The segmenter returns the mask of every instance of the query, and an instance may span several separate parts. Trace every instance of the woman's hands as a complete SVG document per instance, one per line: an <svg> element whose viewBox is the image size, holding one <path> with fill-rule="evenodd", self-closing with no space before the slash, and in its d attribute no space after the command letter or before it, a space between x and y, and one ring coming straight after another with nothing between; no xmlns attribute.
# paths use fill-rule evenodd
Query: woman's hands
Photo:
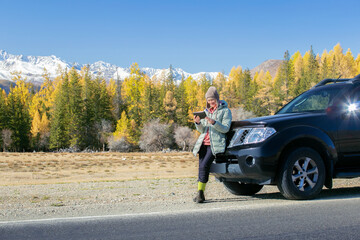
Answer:
<svg viewBox="0 0 360 240"><path fill-rule="evenodd" d="M215 120L212 119L208 117L205 117L205 118L208 122L209 123L213 125L214 123L215 125Z"/></svg>
<svg viewBox="0 0 360 240"><path fill-rule="evenodd" d="M208 117L205 117L205 120L209 121L207 122L213 125L213 123L214 125L216 121ZM194 121L196 124L200 124L200 117L198 116L194 116Z"/></svg>
<svg viewBox="0 0 360 240"><path fill-rule="evenodd" d="M194 121L196 124L200 124L200 117L195 115L194 116Z"/></svg>

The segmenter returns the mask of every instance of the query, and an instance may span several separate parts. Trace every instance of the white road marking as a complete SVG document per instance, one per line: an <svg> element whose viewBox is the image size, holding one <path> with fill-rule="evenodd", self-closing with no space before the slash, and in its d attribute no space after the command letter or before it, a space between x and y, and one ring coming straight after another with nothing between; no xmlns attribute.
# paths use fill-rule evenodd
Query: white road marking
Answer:
<svg viewBox="0 0 360 240"><path fill-rule="evenodd" d="M277 208L287 206L305 204L320 204L324 202L349 201L360 200L359 194L354 196L349 196L346 198L314 199L316 200L300 201L284 200L277 202L273 202L249 204L225 207L210 208L192 209L187 210L167 211L156 212L138 213L133 213L114 215L89 216L75 217L54 218L44 219L17 220L13 221L4 221L0 222L0 225L8 225L38 223L58 222L73 221L80 221L84 220L89 221L105 219L124 218L128 218L149 217L154 216L177 215L185 214L202 213L209 213L221 211L242 210L247 210L267 208Z"/></svg>

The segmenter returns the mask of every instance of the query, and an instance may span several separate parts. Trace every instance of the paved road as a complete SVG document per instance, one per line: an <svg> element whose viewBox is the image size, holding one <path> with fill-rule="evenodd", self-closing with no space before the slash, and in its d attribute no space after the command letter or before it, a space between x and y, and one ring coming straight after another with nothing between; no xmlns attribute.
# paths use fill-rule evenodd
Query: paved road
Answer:
<svg viewBox="0 0 360 240"><path fill-rule="evenodd" d="M121 215L117 216L91 217L65 219L57 219L22 221L0 223L0 240L34 239L148 239L272 239L360 239L360 196L346 198L305 201L282 201L278 203L264 204L256 204L244 206L237 204L231 207L221 208L212 208L212 203L207 203L206 209L172 212Z"/></svg>

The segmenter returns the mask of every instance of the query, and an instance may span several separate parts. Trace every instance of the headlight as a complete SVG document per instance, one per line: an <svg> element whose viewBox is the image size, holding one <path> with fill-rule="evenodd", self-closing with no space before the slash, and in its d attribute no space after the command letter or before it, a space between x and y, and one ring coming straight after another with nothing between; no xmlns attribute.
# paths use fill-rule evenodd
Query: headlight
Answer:
<svg viewBox="0 0 360 240"><path fill-rule="evenodd" d="M253 144L265 141L268 138L275 133L276 133L276 130L272 128L268 127L265 127L261 128L241 128L237 130L232 139L229 145L229 147L231 147L239 145Z"/></svg>

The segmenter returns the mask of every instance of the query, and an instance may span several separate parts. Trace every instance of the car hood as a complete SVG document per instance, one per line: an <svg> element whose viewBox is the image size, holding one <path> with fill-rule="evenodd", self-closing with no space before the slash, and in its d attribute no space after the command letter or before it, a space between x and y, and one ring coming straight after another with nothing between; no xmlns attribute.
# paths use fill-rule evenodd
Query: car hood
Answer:
<svg viewBox="0 0 360 240"><path fill-rule="evenodd" d="M233 130L235 128L243 127L264 126L271 126L275 124L276 125L279 123L289 122L293 123L298 121L304 123L308 122L305 120L311 118L316 118L320 116L324 116L325 113L303 112L301 113L294 113L278 114L274 115L255 118L243 120L241 121L234 121L232 126Z"/></svg>

